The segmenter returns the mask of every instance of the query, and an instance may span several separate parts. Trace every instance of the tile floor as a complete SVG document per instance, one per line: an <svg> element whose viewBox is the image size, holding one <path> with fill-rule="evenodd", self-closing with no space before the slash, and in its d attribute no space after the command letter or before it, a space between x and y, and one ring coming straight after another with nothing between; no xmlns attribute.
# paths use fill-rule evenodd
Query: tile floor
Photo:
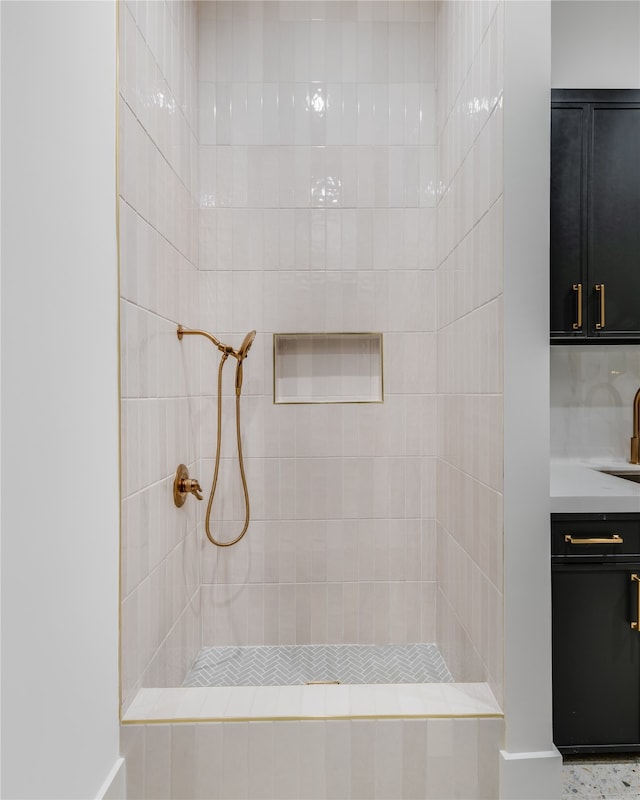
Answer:
<svg viewBox="0 0 640 800"><path fill-rule="evenodd" d="M289 686L321 681L359 684L450 683L453 679L436 645L432 644L412 644L404 645L321 645L214 647L201 650L182 687L249 686Z"/></svg>
<svg viewBox="0 0 640 800"><path fill-rule="evenodd" d="M634 753L627 756L617 754L610 756L604 755L596 757L565 757L563 767L563 800L574 798L581 800L628 800L640 797L640 755Z"/></svg>

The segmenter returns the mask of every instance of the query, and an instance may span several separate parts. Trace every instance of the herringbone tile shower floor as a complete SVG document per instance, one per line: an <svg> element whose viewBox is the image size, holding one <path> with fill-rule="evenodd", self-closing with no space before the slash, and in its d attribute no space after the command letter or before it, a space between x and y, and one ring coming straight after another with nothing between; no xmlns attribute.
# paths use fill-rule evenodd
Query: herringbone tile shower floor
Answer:
<svg viewBox="0 0 640 800"><path fill-rule="evenodd" d="M411 644L407 645L318 645L219 647L206 648L201 651L183 684L184 687L294 685L317 681L337 681L348 684L451 682L453 680L436 644Z"/></svg>

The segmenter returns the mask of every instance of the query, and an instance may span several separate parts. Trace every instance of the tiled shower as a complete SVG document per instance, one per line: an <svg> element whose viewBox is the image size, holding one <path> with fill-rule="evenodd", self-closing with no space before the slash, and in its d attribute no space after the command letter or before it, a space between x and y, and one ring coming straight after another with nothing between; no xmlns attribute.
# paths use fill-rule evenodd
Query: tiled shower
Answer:
<svg viewBox="0 0 640 800"><path fill-rule="evenodd" d="M122 554L122 697L125 710L141 687L179 686L200 648L209 645L437 643L457 681L487 681L500 702L502 682L502 2L332 1L202 2L120 3L120 188L123 517ZM214 550L203 535L203 508L191 497L181 510L172 505L174 469L183 461L209 494L215 448L217 351L204 339L177 340L177 324L208 330L237 347L249 329L258 333L244 370L241 429L253 519L246 537L235 547ZM384 403L273 404L273 333L382 332L384 344ZM225 539L241 528L244 512L235 455L232 369L225 377L221 485L213 523Z"/></svg>

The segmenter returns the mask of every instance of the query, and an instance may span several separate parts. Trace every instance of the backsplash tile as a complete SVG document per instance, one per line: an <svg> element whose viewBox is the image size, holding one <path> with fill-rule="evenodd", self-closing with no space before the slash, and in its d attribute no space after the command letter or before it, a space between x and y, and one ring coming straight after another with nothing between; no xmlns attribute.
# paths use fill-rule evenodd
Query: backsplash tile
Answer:
<svg viewBox="0 0 640 800"><path fill-rule="evenodd" d="M551 383L551 457L607 459L629 459L629 442L633 429L633 399L640 385L640 354L634 346L563 347L553 346L550 355Z"/></svg>

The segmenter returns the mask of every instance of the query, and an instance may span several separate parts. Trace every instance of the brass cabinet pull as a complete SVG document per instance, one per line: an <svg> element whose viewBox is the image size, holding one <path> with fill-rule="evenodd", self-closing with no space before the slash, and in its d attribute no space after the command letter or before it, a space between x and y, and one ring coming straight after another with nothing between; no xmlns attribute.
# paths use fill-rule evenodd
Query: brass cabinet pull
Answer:
<svg viewBox="0 0 640 800"><path fill-rule="evenodd" d="M595 327L597 330L601 330L605 328L605 284L597 284L595 287L596 292L600 293L600 317L599 322L596 323Z"/></svg>
<svg viewBox="0 0 640 800"><path fill-rule="evenodd" d="M619 545L623 544L623 539L619 534L614 534L609 538L574 538L571 534L566 534L564 538L565 543L583 545L601 544L608 545L614 544Z"/></svg>
<svg viewBox="0 0 640 800"><path fill-rule="evenodd" d="M632 629L640 632L640 578L637 574L633 573L631 576L631 582L635 581L639 584L638 588L637 605L637 621L630 623Z"/></svg>
<svg viewBox="0 0 640 800"><path fill-rule="evenodd" d="M577 297L576 301L577 305L577 321L573 323L572 327L574 330L578 330L582 328L582 283L577 283L572 286L573 291L577 293Z"/></svg>

